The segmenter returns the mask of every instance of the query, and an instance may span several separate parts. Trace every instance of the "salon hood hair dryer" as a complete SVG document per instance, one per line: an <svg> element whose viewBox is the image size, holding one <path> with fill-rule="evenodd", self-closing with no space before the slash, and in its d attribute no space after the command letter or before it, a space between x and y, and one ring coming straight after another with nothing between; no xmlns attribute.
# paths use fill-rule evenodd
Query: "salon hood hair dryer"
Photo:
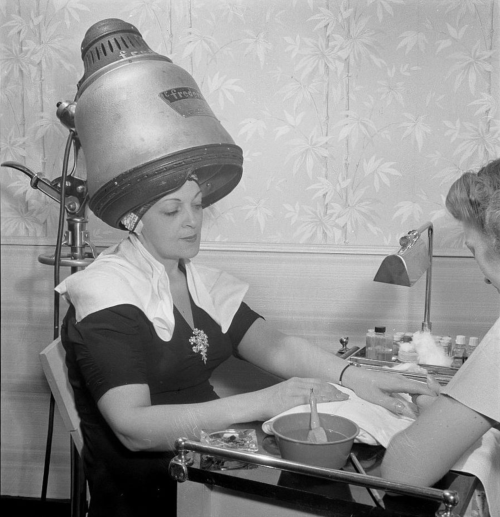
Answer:
<svg viewBox="0 0 500 517"><path fill-rule="evenodd" d="M97 23L88 30L82 44L82 57L85 67L84 75L79 83L75 114L75 126L85 157L91 210L100 218L113 227L120 228L120 219L129 212L161 197L180 186L192 172L196 172L203 195L203 206L209 206L230 192L240 181L242 173L242 152L215 116L192 77L168 58L152 51L134 26L119 19L108 19Z"/></svg>

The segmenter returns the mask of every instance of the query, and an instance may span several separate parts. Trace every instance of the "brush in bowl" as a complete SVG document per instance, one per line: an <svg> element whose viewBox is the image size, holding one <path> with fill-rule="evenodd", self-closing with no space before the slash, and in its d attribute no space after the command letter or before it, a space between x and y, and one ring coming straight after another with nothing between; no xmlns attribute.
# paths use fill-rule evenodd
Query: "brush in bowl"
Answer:
<svg viewBox="0 0 500 517"><path fill-rule="evenodd" d="M327 441L323 443L314 443L307 439L310 429L310 413L295 413L276 418L271 425L282 458L288 460L325 468L340 469L346 464L355 439L359 432L359 428L355 422L343 417L323 413L319 413L320 422L326 433Z"/></svg>

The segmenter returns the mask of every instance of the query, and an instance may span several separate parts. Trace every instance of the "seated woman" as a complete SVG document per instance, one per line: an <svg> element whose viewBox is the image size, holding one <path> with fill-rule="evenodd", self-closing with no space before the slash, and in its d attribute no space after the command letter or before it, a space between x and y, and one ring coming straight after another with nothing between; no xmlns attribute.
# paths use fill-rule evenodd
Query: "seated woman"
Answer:
<svg viewBox="0 0 500 517"><path fill-rule="evenodd" d="M329 382L342 383L364 398L397 412L408 410L389 394L396 392L432 395L427 387L403 377L349 368L346 361L300 338L282 334L244 303L248 285L223 272L193 264L191 260L199 251L203 211L203 182L191 174L180 186L177 180L172 187L166 178L163 193L153 192L151 201L127 214L121 221L130 232L129 237L101 254L86 270L70 276L57 289L71 303L62 328L62 340L66 351L70 381L74 390L84 438L83 460L91 495L89 517L175 515L176 483L169 478L167 469L177 437L199 438L201 429L223 429L238 423L266 420L290 408L307 402L312 387L321 402L347 398ZM210 383L211 373L232 354L285 380L265 389L219 399Z"/></svg>
<svg viewBox="0 0 500 517"><path fill-rule="evenodd" d="M433 484L452 468L462 455L492 428L500 445L500 319L498 319L471 356L459 370L446 387L442 388L440 396L422 409L416 421L404 431L396 435L389 445L382 466L382 474L385 478L415 485L428 486ZM495 160L484 167L476 174L468 172L458 179L451 187L446 200L448 211L462 224L466 243L485 277L485 281L494 286L500 293L500 160ZM500 515L500 509L496 508L496 515Z"/></svg>

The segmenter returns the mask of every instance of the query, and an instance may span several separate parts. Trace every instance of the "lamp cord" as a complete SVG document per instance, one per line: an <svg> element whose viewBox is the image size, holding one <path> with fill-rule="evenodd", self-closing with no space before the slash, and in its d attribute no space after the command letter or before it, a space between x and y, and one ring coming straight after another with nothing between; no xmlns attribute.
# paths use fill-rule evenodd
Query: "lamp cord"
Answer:
<svg viewBox="0 0 500 517"><path fill-rule="evenodd" d="M74 132L70 131L66 144L63 160L61 183L61 194L58 227L54 260L54 289L60 282L60 269L62 242L65 214L66 181L67 175L70 151L74 140ZM48 479L52 446L55 406L55 400L51 390L49 405L49 417L46 446L42 486L41 501L44 505L46 501L47 495ZM58 292L54 290L54 302L53 339L58 339L60 330L59 318L60 296Z"/></svg>

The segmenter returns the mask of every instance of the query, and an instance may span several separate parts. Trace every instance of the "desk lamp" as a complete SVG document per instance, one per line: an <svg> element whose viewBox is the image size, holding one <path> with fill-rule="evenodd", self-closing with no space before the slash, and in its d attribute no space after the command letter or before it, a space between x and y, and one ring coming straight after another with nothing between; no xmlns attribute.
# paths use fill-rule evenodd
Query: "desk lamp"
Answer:
<svg viewBox="0 0 500 517"><path fill-rule="evenodd" d="M433 223L427 222L416 230L411 230L408 234L401 237L399 243L401 247L396 253L388 256L384 259L375 276L374 281L410 287L415 284L425 271L427 272L426 279L424 318L422 325L422 331L431 331L432 325L430 319L431 291L433 244ZM426 229L428 232L428 245L427 247L421 236Z"/></svg>

